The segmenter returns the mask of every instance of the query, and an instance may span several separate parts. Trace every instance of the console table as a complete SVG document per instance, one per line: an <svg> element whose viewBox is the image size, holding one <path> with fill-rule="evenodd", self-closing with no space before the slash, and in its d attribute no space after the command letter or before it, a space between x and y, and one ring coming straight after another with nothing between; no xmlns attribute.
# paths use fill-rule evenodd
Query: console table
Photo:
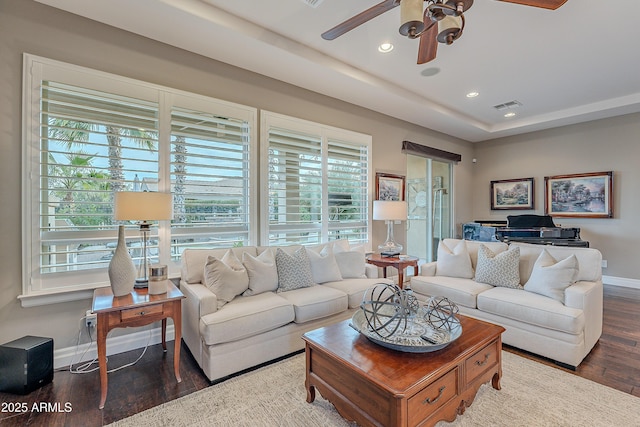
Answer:
<svg viewBox="0 0 640 427"><path fill-rule="evenodd" d="M185 297L181 292L171 281L167 280L167 293L149 296L147 288L133 290L130 294L115 298L110 287L96 288L94 292L92 310L97 316L97 346L101 388L101 398L99 408L103 409L106 401L108 386L106 352L106 339L108 332L112 329L122 327L144 326L157 321L162 321L162 346L166 352L166 332L167 318L173 318L175 339L174 344L174 372L177 382L181 382L179 366L181 339L181 300Z"/></svg>

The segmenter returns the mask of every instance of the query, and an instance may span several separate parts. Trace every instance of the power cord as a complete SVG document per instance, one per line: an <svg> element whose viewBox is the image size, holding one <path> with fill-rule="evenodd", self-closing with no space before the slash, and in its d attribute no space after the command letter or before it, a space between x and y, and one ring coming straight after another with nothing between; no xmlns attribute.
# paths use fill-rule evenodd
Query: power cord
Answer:
<svg viewBox="0 0 640 427"><path fill-rule="evenodd" d="M73 360L77 357L82 334L82 328L79 328L75 353L71 360L69 367L69 373L82 374L98 371L100 366L90 367L98 362L97 357L74 368L74 364ZM124 368L135 365L145 354L149 346L153 332L150 329L147 341L142 352L137 359L132 362L123 365L119 367L108 370L107 373L115 372ZM86 327L89 340L79 359L82 360L94 342L93 336L91 332L91 328L88 324ZM86 315L79 320L86 322ZM108 362L108 356L106 361Z"/></svg>

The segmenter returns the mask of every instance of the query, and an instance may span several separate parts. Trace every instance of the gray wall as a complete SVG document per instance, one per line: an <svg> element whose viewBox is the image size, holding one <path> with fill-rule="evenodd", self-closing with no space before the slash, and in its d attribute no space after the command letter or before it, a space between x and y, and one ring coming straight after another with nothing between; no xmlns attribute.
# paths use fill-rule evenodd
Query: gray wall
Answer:
<svg viewBox="0 0 640 427"><path fill-rule="evenodd" d="M544 214L544 176L592 172L613 171L613 219L581 218L556 218L554 222L565 227L580 227L582 239L590 241L590 246L599 249L608 263L608 267L602 271L604 275L628 279L640 279L639 245L640 235L640 144L638 140L640 133L640 114L631 114L623 116L506 138L477 144L474 177L473 219L506 219L506 215L524 213ZM495 180L535 177L535 211L490 211L490 181Z"/></svg>
<svg viewBox="0 0 640 427"><path fill-rule="evenodd" d="M372 135L373 139L373 172L382 172L404 174L406 170L405 157L400 151L402 141L407 140L462 154L463 160L455 169L455 182L459 189L455 202L457 207L455 222L459 224L468 220L472 211L472 159L474 148L472 144L275 80L171 47L27 0L0 0L0 186L4 202L0 206L0 234L3 240L0 266L0 342L5 342L27 334L53 337L56 349L74 347L82 316L91 304L90 300L54 304L31 308L22 308L17 298L21 291L21 89L22 53L25 52L150 82L197 93ZM373 239L374 246L386 237L384 224L375 223Z"/></svg>

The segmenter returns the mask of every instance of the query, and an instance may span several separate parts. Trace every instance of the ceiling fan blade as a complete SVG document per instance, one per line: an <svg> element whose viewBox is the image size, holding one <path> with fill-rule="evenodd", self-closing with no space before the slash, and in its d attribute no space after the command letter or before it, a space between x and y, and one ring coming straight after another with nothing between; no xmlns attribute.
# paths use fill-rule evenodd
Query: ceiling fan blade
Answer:
<svg viewBox="0 0 640 427"><path fill-rule="evenodd" d="M400 0L386 0L360 13L341 23L329 30L323 33L321 37L326 40L332 40L355 28L376 17L400 5Z"/></svg>
<svg viewBox="0 0 640 427"><path fill-rule="evenodd" d="M423 64L435 59L437 51L437 47L438 43L437 41L438 27L437 23L431 22L425 22L426 25L430 25L420 36L417 64ZM429 18L425 18L426 21Z"/></svg>
<svg viewBox="0 0 640 427"><path fill-rule="evenodd" d="M500 1L523 5L536 7L549 9L554 10L558 8L564 4L568 0L497 0Z"/></svg>

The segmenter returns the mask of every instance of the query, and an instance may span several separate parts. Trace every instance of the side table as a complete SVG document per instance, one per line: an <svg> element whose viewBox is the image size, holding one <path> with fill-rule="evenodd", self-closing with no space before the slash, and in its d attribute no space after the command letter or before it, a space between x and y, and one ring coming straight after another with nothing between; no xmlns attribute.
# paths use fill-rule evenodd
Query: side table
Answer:
<svg viewBox="0 0 640 427"><path fill-rule="evenodd" d="M410 266L414 267L414 275L418 275L418 262L419 258L414 256L390 257L383 257L380 253L369 254L366 259L367 263L375 265L383 269L383 277L387 278L387 267L395 267L398 271L398 286L402 289L404 281L404 269Z"/></svg>
<svg viewBox="0 0 640 427"><path fill-rule="evenodd" d="M97 346L101 388L101 398L99 408L103 410L106 400L108 387L106 349L106 340L108 332L113 328L124 327L143 326L161 320L162 324L162 346L166 352L166 332L167 318L173 318L175 339L174 346L174 372L177 382L181 382L179 366L181 339L181 300L185 297L181 292L171 281L167 280L167 293L149 296L147 289L134 289L129 295L114 297L110 287L96 288L94 292L92 310L97 316Z"/></svg>

